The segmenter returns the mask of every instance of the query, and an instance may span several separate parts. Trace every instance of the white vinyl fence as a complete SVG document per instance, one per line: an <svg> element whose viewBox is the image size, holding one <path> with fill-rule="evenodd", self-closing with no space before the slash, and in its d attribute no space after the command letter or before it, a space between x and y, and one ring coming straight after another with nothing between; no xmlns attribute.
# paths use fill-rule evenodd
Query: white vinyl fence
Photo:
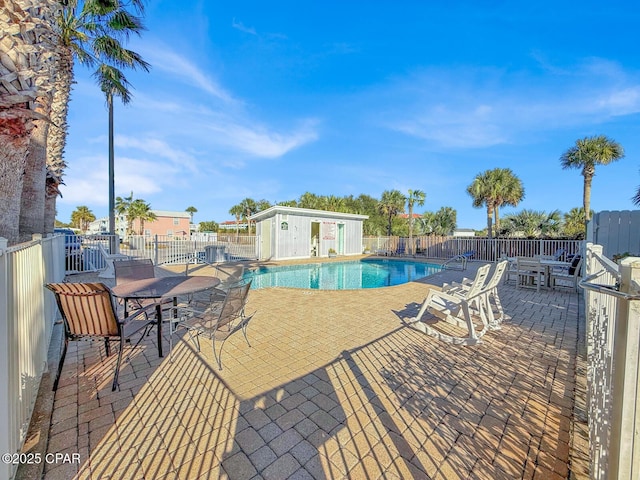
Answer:
<svg viewBox="0 0 640 480"><path fill-rule="evenodd" d="M640 258L626 258L618 266L603 255L603 246L587 243L586 256L586 276L579 285L584 289L587 321L587 362L588 415L590 435L591 479L631 480L640 478Z"/></svg>
<svg viewBox="0 0 640 480"><path fill-rule="evenodd" d="M219 234L199 234L191 237L163 236L157 235L152 237L140 236L128 236L120 246L120 253L136 257L153 259L155 265L166 264L183 264L190 261L205 261L217 263L257 259L256 236L251 235Z"/></svg>
<svg viewBox="0 0 640 480"><path fill-rule="evenodd" d="M411 253L429 258L440 259L449 259L460 254L471 251L476 252L472 260L496 261L502 256L514 257L521 256L532 257L536 255L553 255L561 249L564 253L564 257L571 255L579 254L584 242L579 240L547 239L543 240L533 239L506 239L502 238L492 239L471 237L433 236L417 236L412 239L412 249L408 237L363 237L363 249L372 253L395 254L401 255Z"/></svg>
<svg viewBox="0 0 640 480"><path fill-rule="evenodd" d="M45 283L63 280L65 273L64 236L36 240L9 248L5 239L0 238L0 433L0 453L13 454L20 452L28 430L42 375L47 369L48 350L57 309L53 295L44 288ZM12 478L18 465L2 462L0 466L0 478Z"/></svg>

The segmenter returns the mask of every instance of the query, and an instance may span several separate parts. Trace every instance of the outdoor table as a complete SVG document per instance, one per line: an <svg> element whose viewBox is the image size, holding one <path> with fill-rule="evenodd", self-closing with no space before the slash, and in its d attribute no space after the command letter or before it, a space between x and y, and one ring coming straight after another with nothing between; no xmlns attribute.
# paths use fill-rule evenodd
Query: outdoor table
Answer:
<svg viewBox="0 0 640 480"><path fill-rule="evenodd" d="M551 283L550 276L551 272L554 267L565 267L567 268L571 266L571 262L568 262L556 260L540 260L540 264L545 268L545 282L547 287L551 288Z"/></svg>
<svg viewBox="0 0 640 480"><path fill-rule="evenodd" d="M192 294L216 287L220 284L220 280L216 277L204 276L168 276L170 277L150 278L128 282L111 288L113 296L124 299L125 311L125 318L127 314L126 310L128 300L157 299L173 298L174 307L176 305L178 296ZM162 343L162 325L161 310L158 309L160 318L157 323L158 346L159 356L163 358Z"/></svg>

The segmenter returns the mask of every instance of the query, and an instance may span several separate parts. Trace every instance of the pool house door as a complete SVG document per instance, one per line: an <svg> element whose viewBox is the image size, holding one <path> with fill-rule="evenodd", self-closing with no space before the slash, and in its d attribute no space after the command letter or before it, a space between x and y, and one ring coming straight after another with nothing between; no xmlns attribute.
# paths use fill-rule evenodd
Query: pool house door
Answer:
<svg viewBox="0 0 640 480"><path fill-rule="evenodd" d="M320 222L311 222L311 227L310 250L310 257L316 257L320 255Z"/></svg>
<svg viewBox="0 0 640 480"><path fill-rule="evenodd" d="M345 242L344 233L344 229L345 225L343 224L338 224L337 227L338 227L337 236L337 252L340 256L344 254L344 240Z"/></svg>

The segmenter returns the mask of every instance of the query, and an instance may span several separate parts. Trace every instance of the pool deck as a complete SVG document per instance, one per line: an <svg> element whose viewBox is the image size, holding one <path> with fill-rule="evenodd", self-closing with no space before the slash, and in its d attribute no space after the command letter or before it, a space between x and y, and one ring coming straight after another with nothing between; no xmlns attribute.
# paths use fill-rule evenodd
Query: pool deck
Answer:
<svg viewBox="0 0 640 480"><path fill-rule="evenodd" d="M257 312L248 327L249 347L240 333L227 340L222 354L223 370L217 369L209 343L203 340L201 354L184 340L178 341L173 360L158 357L154 334L147 337L120 371L120 391L110 392L115 357L106 358L101 342L71 342L59 387L54 399L46 453L80 453L80 464L44 464L44 479L192 479L203 478L256 479L452 479L459 478L498 479L587 478L588 447L584 439L581 343L584 319L578 293L527 290L501 284L499 291L507 318L501 330L488 332L478 346L462 347L443 343L406 325L406 320L415 315L430 286L472 275L479 264L472 261L467 272L445 271L417 282L392 287L354 291L319 291L276 288L250 291L248 312ZM208 267L197 267L191 274L207 274ZM96 275L79 277L71 281L96 280ZM158 275L173 274L158 267Z"/></svg>

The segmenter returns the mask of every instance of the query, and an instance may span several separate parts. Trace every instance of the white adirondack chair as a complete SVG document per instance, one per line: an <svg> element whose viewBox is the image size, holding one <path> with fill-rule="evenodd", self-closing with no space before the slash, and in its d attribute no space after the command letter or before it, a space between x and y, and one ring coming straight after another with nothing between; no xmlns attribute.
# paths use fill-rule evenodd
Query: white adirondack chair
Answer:
<svg viewBox="0 0 640 480"><path fill-rule="evenodd" d="M488 295L485 286L486 279L489 273L490 265L488 264L479 268L475 278L467 291L454 294L431 289L423 303L417 316L409 320L411 326L416 329L447 343L463 345L474 345L480 343L480 339L489 328L488 313L490 307L487 303ZM452 325L466 329L466 335L456 335L445 333L420 320L427 311L441 320ZM478 322L480 329L475 328Z"/></svg>

